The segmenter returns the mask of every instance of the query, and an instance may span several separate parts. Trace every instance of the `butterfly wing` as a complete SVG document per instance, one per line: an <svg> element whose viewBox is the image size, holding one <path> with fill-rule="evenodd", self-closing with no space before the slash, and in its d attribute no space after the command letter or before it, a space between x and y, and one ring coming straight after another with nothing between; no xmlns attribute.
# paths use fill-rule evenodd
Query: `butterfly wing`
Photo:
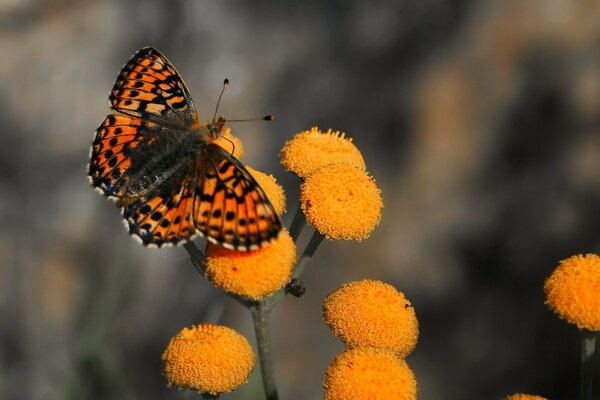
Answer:
<svg viewBox="0 0 600 400"><path fill-rule="evenodd" d="M185 148L183 137L198 125L198 117L188 89L171 63L159 52L152 48L145 48L138 51L121 70L109 98L113 109L120 113L107 116L96 132L88 173L93 185L107 196L117 199L130 232L146 245L176 244L189 239L198 233L227 248L241 250L253 250L278 236L282 226L281 221L264 192L240 162L214 143L203 145L197 159L189 159L184 151L179 158L172 150ZM165 150L172 153L165 172Z"/></svg>
<svg viewBox="0 0 600 400"><path fill-rule="evenodd" d="M182 241L188 240L196 234L193 217L193 196L196 185L197 177L188 173L189 169L184 167L170 179L179 182L176 186L170 182L166 182L160 187L145 198L136 201L123 207L122 212L127 226L131 234L140 239L143 244L160 247L164 244L177 244Z"/></svg>
<svg viewBox="0 0 600 400"><path fill-rule="evenodd" d="M196 234L200 234L210 241L231 249L242 251L254 250L277 237L282 227L282 222L262 189L242 164L217 145L209 144L204 147L198 159L195 177L186 166L171 179L182 182L179 192L174 192L171 188L178 187L167 181L149 196L123 207L123 215L131 233L142 240L143 244L161 246L166 243L175 244L188 240Z"/></svg>
<svg viewBox="0 0 600 400"><path fill-rule="evenodd" d="M204 174L199 177L194 199L193 213L195 225L198 231L209 240L230 249L243 251L254 250L277 237L282 227L282 222L263 190L252 176L241 163L215 143L204 146L201 160L203 164L199 170Z"/></svg>
<svg viewBox="0 0 600 400"><path fill-rule="evenodd" d="M171 113L181 113L193 120L192 123L197 122L198 118L191 96L184 82L169 60L154 48L147 47L138 51L121 70L109 97L113 109L122 113L133 116L150 118L154 115L167 115Z"/></svg>
<svg viewBox="0 0 600 400"><path fill-rule="evenodd" d="M166 149L177 145L175 136L181 137L184 132L197 123L198 119L189 91L172 64L158 50L148 47L140 50L132 57L122 69L112 90L110 97L112 108L120 113L107 116L97 131L92 147L88 173L92 185L104 194L112 198L121 199L127 191L128 184L140 178L139 174L154 175L150 169L151 163L157 160Z"/></svg>
<svg viewBox="0 0 600 400"><path fill-rule="evenodd" d="M97 130L92 146L90 160L88 167L88 176L92 185L102 193L112 198L123 196L128 178L125 173L131 167L131 154L143 139L145 132L151 123L138 118L125 115L112 115L107 116Z"/></svg>

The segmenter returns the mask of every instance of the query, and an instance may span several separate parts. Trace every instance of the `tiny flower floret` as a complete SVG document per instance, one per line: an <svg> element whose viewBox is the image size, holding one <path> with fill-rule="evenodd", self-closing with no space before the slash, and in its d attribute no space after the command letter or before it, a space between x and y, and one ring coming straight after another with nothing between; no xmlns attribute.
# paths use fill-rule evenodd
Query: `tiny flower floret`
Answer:
<svg viewBox="0 0 600 400"><path fill-rule="evenodd" d="M403 359L396 357L393 353L379 349L365 348L358 348L344 351L337 357L327 370L324 384L326 400L350 400L359 399L382 400L413 400L417 398L417 384L413 373Z"/></svg>
<svg viewBox="0 0 600 400"><path fill-rule="evenodd" d="M593 254L572 256L560 262L558 266L547 279L544 286L547 306L568 322L576 325L581 329L596 331L600 330L600 256Z"/></svg>
<svg viewBox="0 0 600 400"><path fill-rule="evenodd" d="M246 383L247 379L255 364L256 359L252 348L244 337L232 329L224 326L202 324L189 328L185 328L172 338L162 356L163 364L163 372L168 381L169 386L173 386L181 389L189 389L214 395L232 391L242 384Z"/></svg>

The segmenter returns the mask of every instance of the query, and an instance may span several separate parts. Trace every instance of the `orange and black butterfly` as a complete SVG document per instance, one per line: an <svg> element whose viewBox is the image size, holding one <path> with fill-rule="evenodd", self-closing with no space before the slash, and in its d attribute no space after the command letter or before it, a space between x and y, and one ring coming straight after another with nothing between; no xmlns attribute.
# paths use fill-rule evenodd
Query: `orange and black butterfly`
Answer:
<svg viewBox="0 0 600 400"><path fill-rule="evenodd" d="M122 69L109 97L111 107L116 113L108 115L97 130L91 151L88 175L93 186L102 193L115 201L120 208L129 231L145 245L179 244L197 235L203 235L210 241L228 248L243 251L254 250L277 237L282 227L281 221L265 193L242 164L214 142L221 134L226 122L222 117L205 124L201 124L187 87L171 63L158 50L148 47L138 51Z"/></svg>

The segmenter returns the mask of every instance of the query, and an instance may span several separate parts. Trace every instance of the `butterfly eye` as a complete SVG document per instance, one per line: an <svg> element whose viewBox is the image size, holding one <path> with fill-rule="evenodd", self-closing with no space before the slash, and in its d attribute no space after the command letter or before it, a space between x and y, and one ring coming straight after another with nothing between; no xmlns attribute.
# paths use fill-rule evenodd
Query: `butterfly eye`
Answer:
<svg viewBox="0 0 600 400"><path fill-rule="evenodd" d="M214 140L218 139L221 135L222 133L222 129L224 125L224 123L220 125L217 123L211 123L206 126L208 131L210 135L213 139Z"/></svg>

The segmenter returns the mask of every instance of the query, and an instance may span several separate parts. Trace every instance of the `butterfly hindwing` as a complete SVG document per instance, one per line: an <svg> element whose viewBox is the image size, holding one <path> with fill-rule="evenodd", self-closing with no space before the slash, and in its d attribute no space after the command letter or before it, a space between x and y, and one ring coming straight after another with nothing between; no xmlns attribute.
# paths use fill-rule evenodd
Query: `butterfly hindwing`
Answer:
<svg viewBox="0 0 600 400"><path fill-rule="evenodd" d="M167 182L161 187L151 193L145 198L124 206L122 210L123 216L131 234L139 238L144 245L154 245L159 247L166 243L175 244L190 238L196 234L193 216L193 193L196 183L196 177L188 175L185 170L179 173L182 179L179 187L174 186Z"/></svg>

